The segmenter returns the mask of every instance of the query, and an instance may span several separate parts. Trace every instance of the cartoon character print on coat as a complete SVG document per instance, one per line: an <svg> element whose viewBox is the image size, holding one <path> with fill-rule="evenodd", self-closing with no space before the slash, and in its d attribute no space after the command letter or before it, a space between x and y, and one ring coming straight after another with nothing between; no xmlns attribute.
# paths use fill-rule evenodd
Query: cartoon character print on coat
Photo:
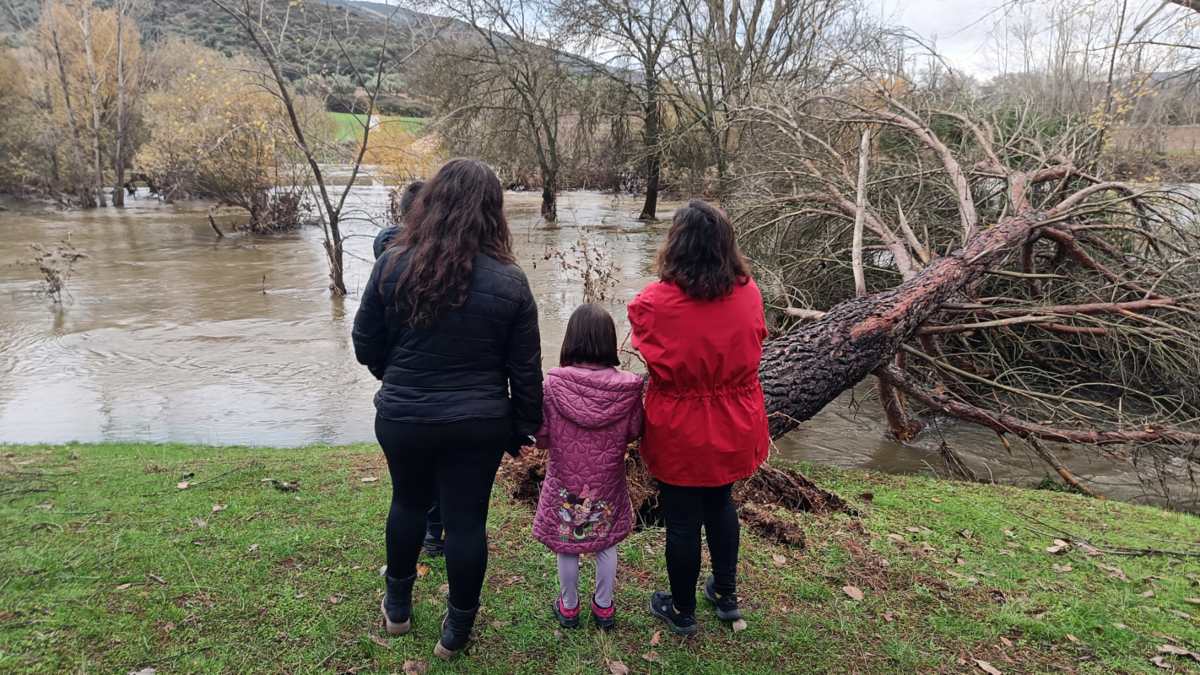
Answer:
<svg viewBox="0 0 1200 675"><path fill-rule="evenodd" d="M611 528L612 509L604 499L595 499L590 487L585 487L582 492L582 496L572 493L565 488L558 490L562 502L558 511L559 521L558 533L561 540L565 542L582 542L605 536Z"/></svg>
<svg viewBox="0 0 1200 675"><path fill-rule="evenodd" d="M549 449L549 459L533 527L534 537L556 553L577 554L602 551L624 539L632 529L634 517L626 481L625 459L628 443L641 435L643 378L614 368L572 367L553 368L545 378L544 423L538 435L538 446Z"/></svg>

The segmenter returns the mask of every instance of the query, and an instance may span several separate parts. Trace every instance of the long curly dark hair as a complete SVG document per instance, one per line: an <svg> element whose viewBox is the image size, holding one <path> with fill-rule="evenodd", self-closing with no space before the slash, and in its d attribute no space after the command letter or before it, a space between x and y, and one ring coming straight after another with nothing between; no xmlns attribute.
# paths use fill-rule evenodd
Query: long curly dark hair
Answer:
<svg viewBox="0 0 1200 675"><path fill-rule="evenodd" d="M475 256L481 253L503 263L514 263L510 230L503 212L503 192L499 179L489 167L479 160L459 158L449 161L422 187L405 218L406 225L397 245L407 252L407 263L398 280L395 299L397 307L408 312L408 323L413 326L429 326L447 310L461 307L468 298ZM395 265L400 256L395 255L390 265Z"/></svg>
<svg viewBox="0 0 1200 675"><path fill-rule="evenodd" d="M667 240L658 255L659 276L662 281L674 283L693 299L712 300L727 296L733 291L735 284L747 284L750 279L749 265L739 249L733 227L724 212L701 200L693 200L675 212Z"/></svg>

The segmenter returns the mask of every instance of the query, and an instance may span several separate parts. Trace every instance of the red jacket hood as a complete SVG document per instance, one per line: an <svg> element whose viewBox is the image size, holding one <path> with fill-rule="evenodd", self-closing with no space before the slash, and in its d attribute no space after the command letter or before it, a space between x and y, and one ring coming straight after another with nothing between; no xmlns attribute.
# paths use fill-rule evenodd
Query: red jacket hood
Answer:
<svg viewBox="0 0 1200 675"><path fill-rule="evenodd" d="M628 417L632 409L640 403L643 389L643 377L611 367L593 369L585 367L570 366L550 369L545 381L545 396L560 413L578 426L591 429L605 427Z"/></svg>

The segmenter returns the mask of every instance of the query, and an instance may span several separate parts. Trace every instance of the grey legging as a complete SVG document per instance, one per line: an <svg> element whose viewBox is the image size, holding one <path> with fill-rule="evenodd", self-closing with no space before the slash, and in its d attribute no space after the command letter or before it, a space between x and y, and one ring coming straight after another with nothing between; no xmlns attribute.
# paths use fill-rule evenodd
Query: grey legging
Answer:
<svg viewBox="0 0 1200 675"><path fill-rule="evenodd" d="M599 607L606 608L612 606L614 585L617 568L617 550L615 545L596 554L596 585L594 600ZM580 559L579 555L559 553L557 557L558 573L563 607L573 609L579 606L578 587L578 579Z"/></svg>

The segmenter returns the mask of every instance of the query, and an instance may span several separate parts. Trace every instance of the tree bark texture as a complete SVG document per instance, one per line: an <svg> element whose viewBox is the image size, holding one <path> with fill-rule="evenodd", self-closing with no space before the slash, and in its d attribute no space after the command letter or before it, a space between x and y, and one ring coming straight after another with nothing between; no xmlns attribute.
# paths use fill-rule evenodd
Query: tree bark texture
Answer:
<svg viewBox="0 0 1200 675"><path fill-rule="evenodd" d="M931 262L922 271L895 288L841 302L816 321L803 323L765 345L760 371L772 437L780 437L820 411L828 403L885 364L908 338L943 305L1000 259L1019 248L1030 238L1040 219L1037 214L1027 212L1005 218L971 238L963 248Z"/></svg>

